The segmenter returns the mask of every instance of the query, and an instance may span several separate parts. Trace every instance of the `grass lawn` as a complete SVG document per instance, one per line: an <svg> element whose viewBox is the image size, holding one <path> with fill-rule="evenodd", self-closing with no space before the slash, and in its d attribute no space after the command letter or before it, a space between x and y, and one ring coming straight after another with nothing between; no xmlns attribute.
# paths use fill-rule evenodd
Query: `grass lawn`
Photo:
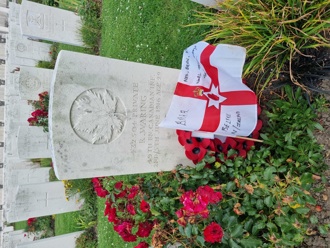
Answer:
<svg viewBox="0 0 330 248"><path fill-rule="evenodd" d="M60 235L82 230L77 226L76 222L77 223L76 219L79 217L79 211L75 211L77 212L72 212L60 214L56 214L55 219L55 236Z"/></svg>
<svg viewBox="0 0 330 248"><path fill-rule="evenodd" d="M156 1L152 0L136 1L123 0L117 1L113 0L103 1L102 14L102 37L100 53L101 56L174 68L181 68L181 63L183 50L189 46L203 39L203 35L206 30L204 27L186 27L186 25L196 22L194 16L195 11L204 7L189 0L168 0ZM131 243L125 243L113 229L111 225L104 216L104 199L98 199L98 248L121 247L133 247L139 242Z"/></svg>
<svg viewBox="0 0 330 248"><path fill-rule="evenodd" d="M100 55L125 60L139 62L167 67L180 68L183 50L190 45L203 39L203 34L206 30L201 27L184 27L187 25L195 22L194 14L197 9L203 9L202 5L193 2L189 0L160 0L156 1L152 0L137 1L121 0L110 0L103 1L102 14L102 38Z"/></svg>
<svg viewBox="0 0 330 248"><path fill-rule="evenodd" d="M27 226L27 221L21 221L19 222L15 222L14 225L14 229L17 230L21 230L26 228Z"/></svg>

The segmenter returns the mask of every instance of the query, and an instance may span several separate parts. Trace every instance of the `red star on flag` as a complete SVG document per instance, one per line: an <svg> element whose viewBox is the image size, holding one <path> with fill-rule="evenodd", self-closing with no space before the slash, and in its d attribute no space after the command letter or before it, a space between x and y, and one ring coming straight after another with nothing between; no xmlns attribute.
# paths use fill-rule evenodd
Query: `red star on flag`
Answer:
<svg viewBox="0 0 330 248"><path fill-rule="evenodd" d="M200 42L188 48L184 53L181 72L174 94L173 100L167 115L161 126L183 130L207 132L227 136L247 136L254 130L257 120L257 99L255 93L242 83L241 75L245 57L245 49L237 46L225 45L212 46L204 42Z"/></svg>

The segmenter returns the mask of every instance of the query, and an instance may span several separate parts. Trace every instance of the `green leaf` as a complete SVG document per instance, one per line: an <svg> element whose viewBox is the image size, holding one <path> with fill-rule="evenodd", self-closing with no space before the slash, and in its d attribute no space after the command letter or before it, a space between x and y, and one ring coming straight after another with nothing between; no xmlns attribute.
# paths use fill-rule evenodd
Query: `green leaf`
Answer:
<svg viewBox="0 0 330 248"><path fill-rule="evenodd" d="M265 227L265 223L261 221L259 221L253 226L252 230L252 234L255 235L257 234L259 230L263 229Z"/></svg>
<svg viewBox="0 0 330 248"><path fill-rule="evenodd" d="M303 174L300 179L300 180L302 184L303 185L309 184L314 182L312 181L314 181L312 177L312 173L305 172L307 173L303 173Z"/></svg>
<svg viewBox="0 0 330 248"><path fill-rule="evenodd" d="M317 129L321 131L325 130L324 129L321 124L317 123L316 124L315 122L313 126Z"/></svg>
<svg viewBox="0 0 330 248"><path fill-rule="evenodd" d="M298 150L297 147L291 145L287 145L286 148L288 148L290 150L297 151Z"/></svg>
<svg viewBox="0 0 330 248"><path fill-rule="evenodd" d="M232 248L241 248L241 246L240 246L232 239L230 239L229 242L229 246Z"/></svg>
<svg viewBox="0 0 330 248"><path fill-rule="evenodd" d="M251 237L247 237L249 238L243 239L241 241L241 245L245 248L253 248L260 247L262 245L262 241L258 239Z"/></svg>
<svg viewBox="0 0 330 248"><path fill-rule="evenodd" d="M273 200L272 196L268 196L264 199L264 203L269 207L271 207L275 204L273 204Z"/></svg>
<svg viewBox="0 0 330 248"><path fill-rule="evenodd" d="M229 181L226 186L226 191L228 191L228 192L233 190L236 186L235 187L235 182L231 181Z"/></svg>
<svg viewBox="0 0 330 248"><path fill-rule="evenodd" d="M244 229L248 231L250 230L254 222L254 221L251 217L244 225Z"/></svg>
<svg viewBox="0 0 330 248"><path fill-rule="evenodd" d="M211 163L215 162L216 159L215 156L206 156L204 159L205 162L210 164Z"/></svg>
<svg viewBox="0 0 330 248"><path fill-rule="evenodd" d="M276 168L274 167L267 167L264 172L264 178L265 180L269 180L273 178L273 173L276 172Z"/></svg>
<svg viewBox="0 0 330 248"><path fill-rule="evenodd" d="M152 215L157 216L161 215L160 214L158 211L153 208L150 209Z"/></svg>
<svg viewBox="0 0 330 248"><path fill-rule="evenodd" d="M234 228L231 228L231 234L230 232L231 237L236 238L241 237L243 234L243 226L238 224L239 225L234 226Z"/></svg>
<svg viewBox="0 0 330 248"><path fill-rule="evenodd" d="M227 157L230 157L238 153L237 152L235 149L230 149L227 154Z"/></svg>
<svg viewBox="0 0 330 248"><path fill-rule="evenodd" d="M192 234L194 235L198 235L198 226L197 225L193 225L192 228Z"/></svg>
<svg viewBox="0 0 330 248"><path fill-rule="evenodd" d="M188 238L191 238L192 230L192 225L189 223L188 223L184 230L185 234Z"/></svg>
<svg viewBox="0 0 330 248"><path fill-rule="evenodd" d="M321 225L317 227L319 228L318 229L321 235L327 235L328 233L328 228L326 226L322 225Z"/></svg>
<svg viewBox="0 0 330 248"><path fill-rule="evenodd" d="M310 217L310 220L311 224L317 224L318 223L318 219L317 216L313 215Z"/></svg>
<svg viewBox="0 0 330 248"><path fill-rule="evenodd" d="M203 169L206 163L204 162L206 161L201 161L195 165L197 166L195 167L197 171L199 171Z"/></svg>
<svg viewBox="0 0 330 248"><path fill-rule="evenodd" d="M299 208L297 208L295 209L297 213L302 214L306 214L311 210L309 208L301 207Z"/></svg>
<svg viewBox="0 0 330 248"><path fill-rule="evenodd" d="M199 243L203 246L205 245L205 241L203 236L197 236L197 238L196 238Z"/></svg>

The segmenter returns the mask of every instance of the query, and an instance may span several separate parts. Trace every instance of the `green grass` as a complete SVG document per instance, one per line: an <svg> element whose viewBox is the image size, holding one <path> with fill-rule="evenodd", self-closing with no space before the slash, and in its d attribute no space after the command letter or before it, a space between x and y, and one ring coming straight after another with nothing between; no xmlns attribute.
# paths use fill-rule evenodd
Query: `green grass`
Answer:
<svg viewBox="0 0 330 248"><path fill-rule="evenodd" d="M22 221L13 223L14 225L14 229L17 230L21 230L26 228L27 226L27 221Z"/></svg>
<svg viewBox="0 0 330 248"><path fill-rule="evenodd" d="M104 216L105 199L97 197L98 212L98 216L97 214L98 222L97 226L98 236L98 248L108 248L127 247L125 242L123 241L119 235L112 230L112 224L108 222L107 217ZM127 246L130 247L132 246Z"/></svg>
<svg viewBox="0 0 330 248"><path fill-rule="evenodd" d="M102 41L100 55L125 60L139 62L167 67L180 68L183 50L187 47L198 41L202 40L206 31L205 27L185 27L186 25L196 22L194 15L196 10L203 7L189 0L161 0L128 1L124 0L118 1L110 0L103 2L102 15Z"/></svg>
<svg viewBox="0 0 330 248"><path fill-rule="evenodd" d="M202 6L189 0L157 0L132 1L122 0L118 1L114 0L103 1L102 14L102 35L100 55L113 58L173 68L180 68L184 49L197 42L204 39L207 29L204 27L186 27L186 25L196 22L195 16L196 10L206 10ZM98 248L121 247L133 247L139 242L131 243L125 243L117 233L113 231L113 227L104 216L104 199L98 199Z"/></svg>
<svg viewBox="0 0 330 248"><path fill-rule="evenodd" d="M77 225L76 222L76 217L77 219L79 215L79 211L75 211L77 212L71 212L60 214L56 214L55 217L55 234L56 236L73 232L81 230Z"/></svg>

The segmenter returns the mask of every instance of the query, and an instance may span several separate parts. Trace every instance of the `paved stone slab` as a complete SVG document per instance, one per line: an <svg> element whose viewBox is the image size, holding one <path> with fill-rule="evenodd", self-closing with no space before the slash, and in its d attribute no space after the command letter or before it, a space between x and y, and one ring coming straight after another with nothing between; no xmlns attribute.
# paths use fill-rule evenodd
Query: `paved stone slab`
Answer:
<svg viewBox="0 0 330 248"><path fill-rule="evenodd" d="M70 179L152 172L171 170L179 163L190 164L185 157L183 149L177 140L177 136L174 130L159 128L159 123L163 119L170 104L180 70L112 59L65 51L61 51L58 57L50 90L50 106L49 117L50 137L52 145L52 157L56 174L59 179Z"/></svg>

